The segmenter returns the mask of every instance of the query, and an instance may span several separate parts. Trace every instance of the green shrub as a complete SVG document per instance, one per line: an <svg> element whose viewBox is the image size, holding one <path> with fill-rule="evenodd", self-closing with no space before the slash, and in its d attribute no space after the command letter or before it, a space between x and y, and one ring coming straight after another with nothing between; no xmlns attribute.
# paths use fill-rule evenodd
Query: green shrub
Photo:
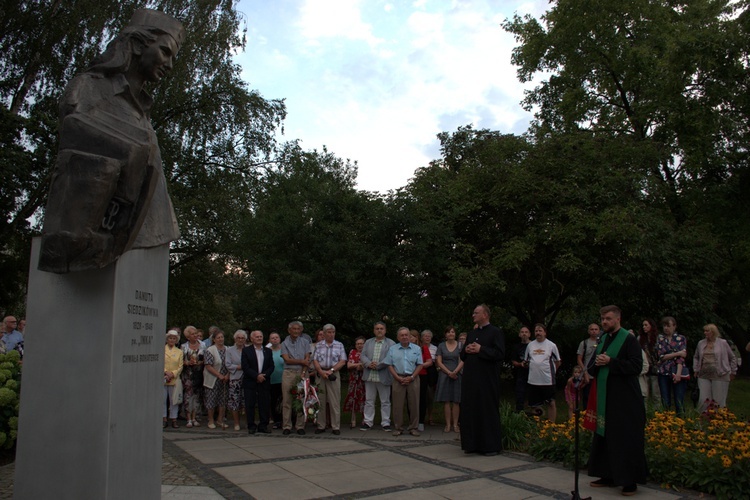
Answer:
<svg viewBox="0 0 750 500"><path fill-rule="evenodd" d="M5 354L0 354L0 378L2 378L0 390L0 447L7 449L13 448L17 435L18 414L20 389L20 380L21 374L20 355L16 350Z"/></svg>
<svg viewBox="0 0 750 500"><path fill-rule="evenodd" d="M532 434L536 434L537 423L522 412L516 412L509 403L503 402L500 407L503 449L514 451L526 451L528 446L529 439Z"/></svg>

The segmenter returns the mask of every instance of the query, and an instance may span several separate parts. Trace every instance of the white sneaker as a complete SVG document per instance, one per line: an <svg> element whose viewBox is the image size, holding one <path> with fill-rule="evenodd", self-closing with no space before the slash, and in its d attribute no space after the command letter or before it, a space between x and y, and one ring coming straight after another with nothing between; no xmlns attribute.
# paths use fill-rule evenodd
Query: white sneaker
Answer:
<svg viewBox="0 0 750 500"><path fill-rule="evenodd" d="M419 425L418 423L418 431L423 432L424 430L424 424L420 423Z"/></svg>

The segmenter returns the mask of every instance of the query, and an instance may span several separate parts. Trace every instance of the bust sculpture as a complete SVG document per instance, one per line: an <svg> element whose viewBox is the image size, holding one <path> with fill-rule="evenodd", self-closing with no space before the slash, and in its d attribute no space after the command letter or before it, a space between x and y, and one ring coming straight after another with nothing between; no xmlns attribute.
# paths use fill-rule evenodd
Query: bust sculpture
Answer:
<svg viewBox="0 0 750 500"><path fill-rule="evenodd" d="M160 11L140 8L133 16L130 22L93 62L86 72L74 78L65 89L60 105L59 148L45 213L38 269L45 271L60 273L104 268L131 248L147 248L167 244L180 236L171 200L168 194L157 138L150 121L150 111L153 101L144 88L147 82L157 83L167 74L184 39L184 28L180 22Z"/></svg>

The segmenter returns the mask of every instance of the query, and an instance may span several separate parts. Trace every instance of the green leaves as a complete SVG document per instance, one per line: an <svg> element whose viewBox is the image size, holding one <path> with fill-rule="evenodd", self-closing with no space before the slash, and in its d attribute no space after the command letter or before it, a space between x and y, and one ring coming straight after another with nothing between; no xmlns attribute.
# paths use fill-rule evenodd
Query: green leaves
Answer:
<svg viewBox="0 0 750 500"><path fill-rule="evenodd" d="M28 267L29 237L39 229L56 148L58 100L67 82L84 70L110 39L127 24L136 8L153 5L180 19L186 27L186 38L168 78L148 90L156 99L151 118L159 140L165 173L183 235L173 246L172 267L177 268L198 259L226 258L225 249L234 245L239 216L251 201L259 165L268 160L275 147L275 133L287 113L282 100L267 101L244 82L232 56L245 47L241 18L233 0L134 2L80 0L75 2L7 2L0 14L0 101L3 105L0 132L0 180L4 187L0 195L0 267L2 302L16 311L23 308L23 285Z"/></svg>

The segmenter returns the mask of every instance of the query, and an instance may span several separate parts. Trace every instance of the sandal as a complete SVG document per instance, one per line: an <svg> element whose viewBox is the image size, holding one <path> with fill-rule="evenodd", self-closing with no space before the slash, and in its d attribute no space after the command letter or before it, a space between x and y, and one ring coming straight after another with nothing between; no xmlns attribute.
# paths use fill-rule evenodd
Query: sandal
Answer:
<svg viewBox="0 0 750 500"><path fill-rule="evenodd" d="M192 420L191 422L189 419L186 425L186 428L192 428L193 426Z"/></svg>
<svg viewBox="0 0 750 500"><path fill-rule="evenodd" d="M197 420L193 420L193 427L200 427L201 425L199 421Z"/></svg>
<svg viewBox="0 0 750 500"><path fill-rule="evenodd" d="M451 427L450 425L446 425L445 429L444 427L444 432L447 433L451 431Z"/></svg>
<svg viewBox="0 0 750 500"><path fill-rule="evenodd" d="M210 423L206 426L210 429L215 429L216 427L217 426L213 423Z"/></svg>
<svg viewBox="0 0 750 500"><path fill-rule="evenodd" d="M179 426L176 420L172 420L172 423L171 424L173 428L179 428Z"/></svg>

